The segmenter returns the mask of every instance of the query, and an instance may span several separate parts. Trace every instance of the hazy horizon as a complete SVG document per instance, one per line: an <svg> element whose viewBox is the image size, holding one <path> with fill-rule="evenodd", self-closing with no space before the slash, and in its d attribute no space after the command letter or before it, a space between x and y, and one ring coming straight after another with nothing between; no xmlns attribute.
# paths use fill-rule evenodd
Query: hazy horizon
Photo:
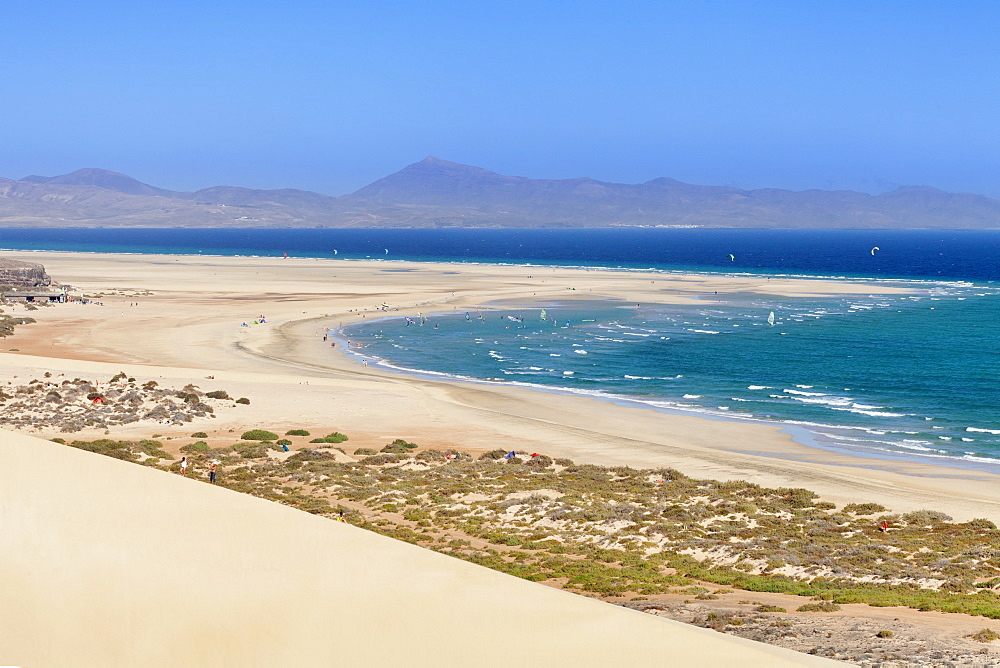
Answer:
<svg viewBox="0 0 1000 668"><path fill-rule="evenodd" d="M0 118L5 127L0 173L9 178L61 175L88 166L116 171L158 187L186 192L222 184L265 189L294 188L341 196L430 155L504 174L539 179L591 178L618 183L641 183L664 175L687 183L745 188L846 189L879 194L905 184L1000 197L999 63L993 37L1000 26L1000 5L974 1L957 6L903 3L626 3L610 7L590 0L570 5L514 2L490 8L435 1L416 6L379 2L359 6L247 3L146 5L109 1L86 4L5 2L6 35L0 46L7 68Z"/></svg>

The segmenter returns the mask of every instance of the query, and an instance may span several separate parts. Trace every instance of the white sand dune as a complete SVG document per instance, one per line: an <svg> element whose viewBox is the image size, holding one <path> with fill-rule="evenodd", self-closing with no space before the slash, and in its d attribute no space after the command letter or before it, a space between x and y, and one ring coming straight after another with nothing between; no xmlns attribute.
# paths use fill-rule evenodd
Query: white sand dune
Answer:
<svg viewBox="0 0 1000 668"><path fill-rule="evenodd" d="M26 435L2 431L0 443L0 664L31 666L562 666L729 666L834 665L827 660L664 620L518 579L353 527L208 484L71 448Z"/></svg>

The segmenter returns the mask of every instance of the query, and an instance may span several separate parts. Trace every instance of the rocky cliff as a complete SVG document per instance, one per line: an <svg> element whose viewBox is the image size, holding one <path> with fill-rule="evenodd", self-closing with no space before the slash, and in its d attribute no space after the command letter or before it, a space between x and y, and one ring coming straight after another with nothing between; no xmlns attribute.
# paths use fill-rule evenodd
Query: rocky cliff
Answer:
<svg viewBox="0 0 1000 668"><path fill-rule="evenodd" d="M51 278L46 273L44 267L40 264L15 260L0 258L0 290L44 289L52 284Z"/></svg>

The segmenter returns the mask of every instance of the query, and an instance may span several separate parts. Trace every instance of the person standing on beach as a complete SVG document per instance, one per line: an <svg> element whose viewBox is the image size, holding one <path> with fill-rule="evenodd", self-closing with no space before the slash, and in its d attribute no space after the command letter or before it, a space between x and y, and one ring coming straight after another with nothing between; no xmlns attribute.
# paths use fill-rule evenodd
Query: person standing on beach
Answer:
<svg viewBox="0 0 1000 668"><path fill-rule="evenodd" d="M180 471L181 475L186 476L187 472L188 464L186 456L181 459L180 465Z"/></svg>
<svg viewBox="0 0 1000 668"><path fill-rule="evenodd" d="M209 472L210 483L214 484L216 481L217 463L213 461L211 464Z"/></svg>

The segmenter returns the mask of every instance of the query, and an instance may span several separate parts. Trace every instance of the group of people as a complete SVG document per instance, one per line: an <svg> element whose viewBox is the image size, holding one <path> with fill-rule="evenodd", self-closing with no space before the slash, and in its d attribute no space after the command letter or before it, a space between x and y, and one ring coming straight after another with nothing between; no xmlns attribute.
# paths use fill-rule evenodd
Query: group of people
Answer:
<svg viewBox="0 0 1000 668"><path fill-rule="evenodd" d="M263 324L267 322L265 316L262 314L256 319L252 321L252 324ZM242 322L240 327L247 327L249 326L247 322Z"/></svg>
<svg viewBox="0 0 1000 668"><path fill-rule="evenodd" d="M213 485L216 481L217 469L217 461L212 461L209 468L209 480ZM181 460L180 465L180 474L183 476L187 476L189 465L188 457L184 456Z"/></svg>

